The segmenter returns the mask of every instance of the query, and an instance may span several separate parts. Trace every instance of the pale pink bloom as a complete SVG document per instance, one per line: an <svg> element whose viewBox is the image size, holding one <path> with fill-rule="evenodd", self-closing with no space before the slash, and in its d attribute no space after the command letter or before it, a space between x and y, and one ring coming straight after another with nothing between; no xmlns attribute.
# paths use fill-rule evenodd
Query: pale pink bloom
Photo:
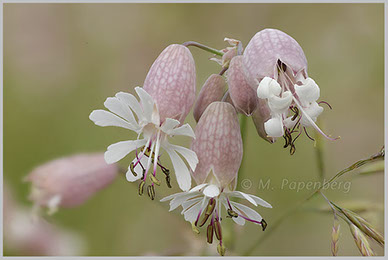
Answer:
<svg viewBox="0 0 388 260"><path fill-rule="evenodd" d="M193 105L195 99L196 83L196 73L194 60L191 53L187 47L179 44L173 44L165 48L152 65L146 77L143 87L146 92L151 96L156 104L159 111L160 119L162 124L166 118L171 118L183 122Z"/></svg>
<svg viewBox="0 0 388 260"><path fill-rule="evenodd" d="M227 72L227 77L229 89L229 93L235 107L240 111L249 117L257 107L257 96L255 91L248 83L245 78L243 70L242 62L243 56L240 55L233 58L230 63L229 68Z"/></svg>
<svg viewBox="0 0 388 260"><path fill-rule="evenodd" d="M257 94L260 99L266 100L270 112L271 118L264 122L264 128L268 137L275 138L284 136L286 140L286 146L291 145L291 151L295 149L293 144L296 139L304 131L308 137L312 139L307 133L306 127L312 126L320 133L328 139L335 140L322 132L322 131L316 124L317 117L322 113L323 107L319 106L320 103L328 104L322 101L317 103L320 93L320 89L313 79L309 78L307 74L307 61L302 49L296 41L290 36L276 29L266 29L259 32L252 38L247 46L243 55L243 61L244 71L247 80L252 87L257 90ZM298 133L295 139L290 135L294 133Z"/></svg>
<svg viewBox="0 0 388 260"><path fill-rule="evenodd" d="M4 246L15 255L46 255L50 256L71 255L80 255L84 253L86 244L84 240L78 234L54 225L41 218L35 219L31 218L30 210L23 207L15 201L7 185L4 185L3 231L4 233Z"/></svg>
<svg viewBox="0 0 388 260"><path fill-rule="evenodd" d="M169 170L160 164L161 148L166 151L172 162L179 187L183 190L188 190L191 185L190 171L181 157L182 155L189 165L190 169L194 170L198 160L194 152L187 148L169 143L168 138L179 135L195 138L194 133L189 124L181 125L193 104L195 97L195 67L191 54L186 47L174 44L167 47L160 55L151 67L144 84L144 88L136 87L135 90L140 99L140 102L132 94L120 92L106 100L104 104L109 111L101 110L94 110L89 117L97 126L117 126L136 132L137 140L122 141L109 146L105 154L105 159L108 164L117 162L133 151L137 151L135 157L129 166L126 175L127 180L131 182L141 180L139 187L139 195L143 193L148 176L152 184L146 187L148 195L153 199L155 194L154 185L160 185L160 181L156 177L158 165L166 176L166 183L170 187L170 181Z"/></svg>
<svg viewBox="0 0 388 260"><path fill-rule="evenodd" d="M193 114L196 121L198 122L201 116L209 104L216 101L221 101L224 95L225 91L226 83L223 77L217 74L212 74L206 81L203 85L197 99L195 103Z"/></svg>
<svg viewBox="0 0 388 260"><path fill-rule="evenodd" d="M271 209L271 205L257 196L247 194L235 190L238 172L241 162L243 153L242 142L237 114L234 108L231 104L224 102L212 102L205 111L199 121L195 131L197 137L192 144L192 149L197 153L199 160L196 170L192 173L193 177L198 185L187 192L182 192L165 197L160 201L166 201L170 200L170 211L182 206L182 213L186 221L191 222L195 230L197 226L202 227L206 222L210 222L207 227L207 242L212 243L214 233L219 242L219 253L223 254L222 232L221 227L221 221L226 220L221 216L231 217L237 224L244 225L246 220L261 225L265 229L266 223L262 218L260 214L243 204L232 201L233 197L245 199L255 206L260 205ZM223 206L225 210L223 215Z"/></svg>
<svg viewBox="0 0 388 260"><path fill-rule="evenodd" d="M109 165L105 162L103 153L96 153L94 154L86 154L74 155L69 157L65 157L51 161L40 166L33 170L24 180L32 182L32 189L29 198L39 207L47 207L50 214L54 213L59 207L69 208L79 206L100 190L112 183L118 173L118 167L114 164Z"/></svg>

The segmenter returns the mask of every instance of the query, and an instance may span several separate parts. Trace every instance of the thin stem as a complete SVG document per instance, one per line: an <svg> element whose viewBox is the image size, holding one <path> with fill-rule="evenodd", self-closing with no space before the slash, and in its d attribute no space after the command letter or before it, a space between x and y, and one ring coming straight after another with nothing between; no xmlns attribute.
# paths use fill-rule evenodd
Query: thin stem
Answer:
<svg viewBox="0 0 388 260"><path fill-rule="evenodd" d="M317 163L317 164L319 179L322 183L323 182L325 174L324 161L324 145L322 136L318 133L317 132L315 139L316 141L315 145L316 147L315 152Z"/></svg>
<svg viewBox="0 0 388 260"><path fill-rule="evenodd" d="M186 47L193 46L201 49L211 53L222 57L224 54L224 52L218 50L205 45L199 43L194 41L189 41L182 44L182 45Z"/></svg>

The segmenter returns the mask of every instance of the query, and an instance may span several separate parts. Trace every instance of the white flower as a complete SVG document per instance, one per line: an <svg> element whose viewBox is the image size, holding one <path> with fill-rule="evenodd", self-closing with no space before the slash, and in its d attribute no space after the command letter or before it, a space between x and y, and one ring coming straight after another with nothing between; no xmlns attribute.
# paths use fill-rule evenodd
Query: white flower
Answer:
<svg viewBox="0 0 388 260"><path fill-rule="evenodd" d="M213 182L200 184L188 191L179 193L173 194L162 199L161 201L170 201L170 211L182 206L181 214L184 215L184 219L192 224L193 229L198 232L197 227L202 227L205 223L209 222L207 229L207 242L212 243L214 233L219 241L219 253L223 255L221 248L225 249L223 245L221 223L224 220L223 215L227 218L232 218L234 222L240 225L244 225L246 221L261 225L264 232L267 224L260 214L246 205L232 201L231 198L240 198L245 199L255 206L260 205L267 208L273 208L270 204L259 197L238 191L230 191L226 188L222 191L215 178L212 178Z"/></svg>
<svg viewBox="0 0 388 260"><path fill-rule="evenodd" d="M142 179L142 183L139 187L139 192L142 193L144 188L144 183L149 175L152 183L148 188L148 193L153 200L154 197L154 184L159 185L160 183L156 178L157 167L159 166L166 175L166 182L169 187L169 171L159 163L159 158L161 154L160 148L163 148L168 154L172 162L179 187L186 192L191 186L191 178L189 170L185 163L178 154L184 157L190 168L194 171L198 161L196 153L184 147L171 144L168 141L168 137L178 135L187 136L195 138L194 133L189 124L179 125L181 124L178 120L167 118L161 122L157 106L151 96L142 88L136 86L135 90L140 99L140 103L132 94L120 92L113 97L107 98L104 105L110 112L103 110L94 110L89 117L96 125L103 126L116 126L125 128L133 131L138 134L137 140L133 140L123 141L110 145L105 153L105 159L108 164L114 163L120 160L136 149L136 154L135 158L129 167L126 176L127 180L131 182ZM150 168L153 163L153 169Z"/></svg>

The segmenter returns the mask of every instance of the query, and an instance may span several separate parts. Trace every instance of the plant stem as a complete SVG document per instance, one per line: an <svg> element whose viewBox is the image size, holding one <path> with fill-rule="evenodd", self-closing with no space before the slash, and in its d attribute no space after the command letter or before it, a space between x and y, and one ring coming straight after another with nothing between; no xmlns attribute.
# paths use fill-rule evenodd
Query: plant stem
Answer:
<svg viewBox="0 0 388 260"><path fill-rule="evenodd" d="M205 45L199 43L194 41L189 41L182 44L182 45L186 47L193 46L201 49L211 53L222 57L224 54L224 52L218 50Z"/></svg>
<svg viewBox="0 0 388 260"><path fill-rule="evenodd" d="M316 141L315 146L315 152L317 163L319 179L322 183L323 182L325 174L324 161L324 145L322 136L321 136L318 132L315 138Z"/></svg>

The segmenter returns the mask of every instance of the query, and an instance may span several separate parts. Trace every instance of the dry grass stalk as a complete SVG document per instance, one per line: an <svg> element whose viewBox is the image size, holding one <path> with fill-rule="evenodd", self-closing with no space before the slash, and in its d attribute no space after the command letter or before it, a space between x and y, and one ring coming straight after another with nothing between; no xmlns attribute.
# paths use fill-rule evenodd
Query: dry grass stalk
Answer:
<svg viewBox="0 0 388 260"><path fill-rule="evenodd" d="M374 256L374 253L367 240L366 236L354 225L350 223L349 222L349 226L355 242L360 252L363 256Z"/></svg>

